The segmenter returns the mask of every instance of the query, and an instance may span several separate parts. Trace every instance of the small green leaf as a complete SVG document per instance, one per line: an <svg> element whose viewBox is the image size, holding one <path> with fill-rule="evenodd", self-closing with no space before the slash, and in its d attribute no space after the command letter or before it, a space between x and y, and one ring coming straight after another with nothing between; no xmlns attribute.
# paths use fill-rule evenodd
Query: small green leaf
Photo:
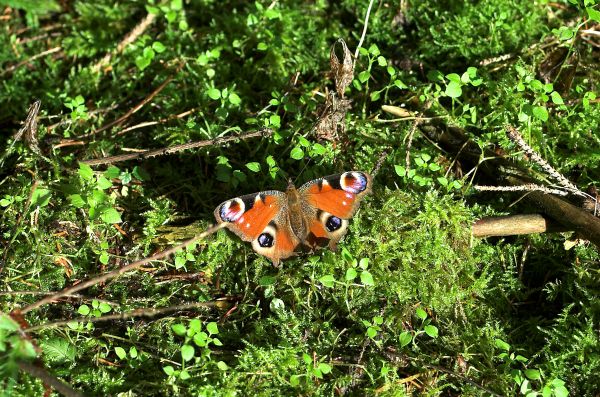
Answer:
<svg viewBox="0 0 600 397"><path fill-rule="evenodd" d="M251 163L247 163L246 166L251 171L256 173L261 171L261 167L260 163L256 162L249 162Z"/></svg>
<svg viewBox="0 0 600 397"><path fill-rule="evenodd" d="M79 168L78 173L83 180L89 181L93 178L94 174L94 173L92 169L89 165L83 163L79 163Z"/></svg>
<svg viewBox="0 0 600 397"><path fill-rule="evenodd" d="M194 347L191 345L186 344L181 347L181 354L184 361L188 361L192 359L194 357L195 351Z"/></svg>
<svg viewBox="0 0 600 397"><path fill-rule="evenodd" d="M152 49L157 53L161 53L165 51L166 49L166 48L161 42L157 41L154 41L152 45Z"/></svg>
<svg viewBox="0 0 600 397"><path fill-rule="evenodd" d="M370 76L370 72L367 70L363 71L358 75L358 80L362 83L364 83L369 80Z"/></svg>
<svg viewBox="0 0 600 397"><path fill-rule="evenodd" d="M329 274L331 275L326 275L321 277L319 280L324 286L331 288L333 287L335 279L333 275Z"/></svg>
<svg viewBox="0 0 600 397"><path fill-rule="evenodd" d="M174 370L173 366L169 366L171 365L163 367L163 371L169 376L172 376L174 374Z"/></svg>
<svg viewBox="0 0 600 397"><path fill-rule="evenodd" d="M181 372L179 374L179 378L182 380L186 380L191 378L191 376L188 371L184 369L185 370L181 370Z"/></svg>
<svg viewBox="0 0 600 397"><path fill-rule="evenodd" d="M328 364L324 363L319 363L318 368L323 374L327 374L331 372L332 367Z"/></svg>
<svg viewBox="0 0 600 397"><path fill-rule="evenodd" d="M259 44L258 42L257 49L259 51L266 51L268 49L268 45L266 43L262 42L260 42Z"/></svg>
<svg viewBox="0 0 600 397"><path fill-rule="evenodd" d="M411 333L407 331L404 331L400 334L399 339L401 348L402 347L404 347L411 343L412 339L412 335Z"/></svg>
<svg viewBox="0 0 600 397"><path fill-rule="evenodd" d="M115 166L110 166L103 174L105 178L109 179L118 178L121 172L119 168Z"/></svg>
<svg viewBox="0 0 600 397"><path fill-rule="evenodd" d="M232 93L229 94L228 98L229 102L233 105L238 105L241 103L241 99L237 94L232 92Z"/></svg>
<svg viewBox="0 0 600 397"><path fill-rule="evenodd" d="M144 70L151 64L151 59L142 56L139 56L135 58L135 63L139 70L143 71Z"/></svg>
<svg viewBox="0 0 600 397"><path fill-rule="evenodd" d="M366 333L368 337L373 338L377 335L377 330L375 328L371 327L369 327Z"/></svg>
<svg viewBox="0 0 600 397"><path fill-rule="evenodd" d="M291 375L289 381L291 386L293 387L297 387L300 383L300 377L297 375Z"/></svg>
<svg viewBox="0 0 600 397"><path fill-rule="evenodd" d="M558 92L554 91L550 94L553 103L559 105L565 104L561 96Z"/></svg>
<svg viewBox="0 0 600 397"><path fill-rule="evenodd" d="M462 94L462 89L460 83L458 83L454 81L450 81L446 87L445 92L446 95L452 98L457 98L461 96Z"/></svg>
<svg viewBox="0 0 600 397"><path fill-rule="evenodd" d="M350 281L354 280L357 276L357 271L353 268L348 268L345 275L345 279L346 281Z"/></svg>
<svg viewBox="0 0 600 397"><path fill-rule="evenodd" d="M432 325L426 325L424 328L425 333L429 336L433 338L436 338L438 335L438 328Z"/></svg>
<svg viewBox="0 0 600 397"><path fill-rule="evenodd" d="M31 206L34 207L44 207L48 205L50 200L51 196L50 190L42 188L36 188L33 193L31 197Z"/></svg>
<svg viewBox="0 0 600 397"><path fill-rule="evenodd" d="M97 181L97 187L104 190L112 187L112 182L108 179L103 176L100 176Z"/></svg>
<svg viewBox="0 0 600 397"><path fill-rule="evenodd" d="M219 89L215 88L211 88L207 90L207 94L211 99L216 100L220 99L221 95L221 93Z"/></svg>
<svg viewBox="0 0 600 397"><path fill-rule="evenodd" d="M228 365L224 362L222 361L218 361L217 364L218 369L222 371L225 371L229 369Z"/></svg>
<svg viewBox="0 0 600 397"><path fill-rule="evenodd" d="M135 346L132 346L129 350L129 356L132 358L137 358L138 356L138 352Z"/></svg>
<svg viewBox="0 0 600 397"><path fill-rule="evenodd" d="M294 147L291 152L290 155L290 157L296 160L300 160L304 158L304 154L303 150L299 147Z"/></svg>
<svg viewBox="0 0 600 397"><path fill-rule="evenodd" d="M502 340L500 339L495 339L495 345L502 350L509 351L510 349L510 345Z"/></svg>
<svg viewBox="0 0 600 397"><path fill-rule="evenodd" d="M600 22L600 11L597 10L591 7L587 7L586 10L590 19L596 21L596 22Z"/></svg>
<svg viewBox="0 0 600 397"><path fill-rule="evenodd" d="M541 379L541 374L539 370L535 369L525 369L524 372L525 375L528 379L533 380L537 380Z"/></svg>
<svg viewBox="0 0 600 397"><path fill-rule="evenodd" d="M104 302L100 302L99 305L99 310L103 313L107 313L111 311L112 309L112 308L109 303Z"/></svg>
<svg viewBox="0 0 600 397"><path fill-rule="evenodd" d="M374 285L374 281L373 277L369 271L363 270L360 275L361 283L368 286L372 286Z"/></svg>
<svg viewBox="0 0 600 397"><path fill-rule="evenodd" d="M215 322L209 322L206 326L206 328L208 332L210 335L214 335L219 333L217 323Z"/></svg>
<svg viewBox="0 0 600 397"><path fill-rule="evenodd" d="M122 360L126 358L127 356L127 354L124 348L120 347L115 347L115 349L114 349L117 356Z"/></svg>
<svg viewBox="0 0 600 397"><path fill-rule="evenodd" d="M88 305L82 304L78 309L78 313L84 316L88 315L90 313L90 309Z"/></svg>
<svg viewBox="0 0 600 397"><path fill-rule="evenodd" d="M100 217L104 222L108 224L112 224L121 223L122 221L120 214L114 208L110 207L105 207L101 212Z"/></svg>
<svg viewBox="0 0 600 397"><path fill-rule="evenodd" d="M402 177L403 177L406 175L406 171L405 167L404 167L400 165L394 165L395 170L396 174Z"/></svg>
<svg viewBox="0 0 600 397"><path fill-rule="evenodd" d="M421 319L421 320L425 320L426 319L428 315L427 315L426 311L419 307L419 308L416 309L416 313L417 317Z"/></svg>
<svg viewBox="0 0 600 397"><path fill-rule="evenodd" d="M548 113L547 109L543 106L534 106L532 110L533 115L538 119L544 122L548 120Z"/></svg>
<svg viewBox="0 0 600 397"><path fill-rule="evenodd" d="M178 335L182 336L186 334L186 326L180 323L176 323L178 324L173 324L171 327L174 332Z"/></svg>

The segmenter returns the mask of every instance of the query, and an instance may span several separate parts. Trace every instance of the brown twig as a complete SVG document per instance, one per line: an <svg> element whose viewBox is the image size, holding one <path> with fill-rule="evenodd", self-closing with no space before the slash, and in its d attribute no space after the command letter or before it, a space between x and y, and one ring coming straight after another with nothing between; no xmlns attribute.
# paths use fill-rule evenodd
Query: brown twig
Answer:
<svg viewBox="0 0 600 397"><path fill-rule="evenodd" d="M24 361L17 361L18 368L36 378L40 379L43 383L52 387L58 392L63 395L67 397L83 397L84 395L56 377L48 372L46 369Z"/></svg>
<svg viewBox="0 0 600 397"><path fill-rule="evenodd" d="M128 45L132 43L154 22L156 18L156 14L148 13L144 19L119 43L114 51L108 53L98 62L92 67L93 72L98 72L102 67L110 63L111 57L115 54L121 53L125 48Z"/></svg>
<svg viewBox="0 0 600 397"><path fill-rule="evenodd" d="M217 231L226 225L224 222L210 227L202 233L180 244L151 256L129 264L120 268L82 282L81 283L57 292L25 307L19 311L23 314L52 302L59 298L76 292L117 277L124 273L135 270L148 263L164 258L189 245L199 240L203 239L209 235Z"/></svg>
<svg viewBox="0 0 600 397"><path fill-rule="evenodd" d="M473 236L479 238L495 236L502 236L517 235L550 232L558 232L567 231L568 229L549 218L539 214L525 214L521 215L514 215L484 218L477 220L471 229Z"/></svg>
<svg viewBox="0 0 600 397"><path fill-rule="evenodd" d="M177 68L175 72L171 75L153 91L145 98L122 116L115 120L89 133L79 137L81 139L86 139L98 134L114 126L119 125L129 118L132 115L138 111L144 106L153 100L153 98L157 95L172 81L182 68L184 65L182 62Z"/></svg>
<svg viewBox="0 0 600 397"><path fill-rule="evenodd" d="M47 50L33 56L14 65L9 67L2 72L0 76L4 76L13 72L17 69L22 66L30 63L40 58L44 57L48 55L62 51L62 47L58 46Z"/></svg>
<svg viewBox="0 0 600 397"><path fill-rule="evenodd" d="M564 190L556 189L534 184L523 184L525 185L507 186L494 186L478 185L472 186L478 191L501 191L505 192L524 191L528 192L535 191L540 191L549 194L553 194L562 196L566 196L570 193Z"/></svg>
<svg viewBox="0 0 600 397"><path fill-rule="evenodd" d="M142 152L127 154L112 156L98 159L84 160L80 162L92 166L107 164L112 164L123 161L137 159L142 159L164 155L171 154L185 150L195 148L207 146L214 146L221 145L228 142L241 139L243 140L260 136L268 136L273 132L269 129L261 129L261 130L249 133L243 135L224 138L220 138L177 145L164 148L142 151Z"/></svg>
<svg viewBox="0 0 600 397"><path fill-rule="evenodd" d="M177 305L161 308L141 308L126 312L98 317L79 317L68 320L64 320L38 325L26 328L25 331L29 333L35 332L41 330L63 326L73 322L91 322L93 323L107 321L123 321L135 317L154 317L166 313L196 309L201 308L210 308L217 307L216 301L209 301L207 302L197 302L186 304Z"/></svg>

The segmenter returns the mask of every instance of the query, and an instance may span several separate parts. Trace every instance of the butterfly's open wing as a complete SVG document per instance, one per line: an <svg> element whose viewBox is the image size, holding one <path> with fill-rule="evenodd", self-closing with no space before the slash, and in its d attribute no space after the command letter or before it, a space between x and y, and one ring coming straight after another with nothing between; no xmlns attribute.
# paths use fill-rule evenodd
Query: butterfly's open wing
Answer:
<svg viewBox="0 0 600 397"><path fill-rule="evenodd" d="M308 182L299 189L300 195L309 206L316 209L309 220L309 233L306 239L306 244L313 248L329 244L330 249L335 249L337 243L347 231L348 221L356 211L362 198L371 191L372 179L369 174L359 171L351 171L329 176Z"/></svg>
<svg viewBox="0 0 600 397"><path fill-rule="evenodd" d="M286 196L283 192L275 191L266 191L235 198L224 202L215 209L214 215L218 223L227 223L226 227L245 241L250 241L254 250L259 254L270 258L276 266L280 260L294 255L294 251L300 243L299 239L293 232L289 224Z"/></svg>

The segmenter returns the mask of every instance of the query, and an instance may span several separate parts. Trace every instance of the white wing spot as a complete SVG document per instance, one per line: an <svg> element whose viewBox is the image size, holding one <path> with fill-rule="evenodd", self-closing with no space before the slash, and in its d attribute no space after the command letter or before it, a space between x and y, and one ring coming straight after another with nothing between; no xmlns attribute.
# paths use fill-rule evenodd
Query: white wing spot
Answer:
<svg viewBox="0 0 600 397"><path fill-rule="evenodd" d="M250 227L250 223L246 223L246 228L249 228Z"/></svg>
<svg viewBox="0 0 600 397"><path fill-rule="evenodd" d="M343 206L347 205L347 202L346 201L342 201L342 205L345 205Z"/></svg>

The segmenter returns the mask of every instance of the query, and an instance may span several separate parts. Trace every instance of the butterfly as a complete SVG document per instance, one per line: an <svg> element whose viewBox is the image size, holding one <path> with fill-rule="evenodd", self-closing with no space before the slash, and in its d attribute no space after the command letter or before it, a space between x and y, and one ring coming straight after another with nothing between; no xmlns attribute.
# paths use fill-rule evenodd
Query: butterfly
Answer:
<svg viewBox="0 0 600 397"><path fill-rule="evenodd" d="M254 251L270 259L276 267L281 260L294 255L303 247L312 250L326 246L335 251L337 244L347 231L348 221L356 211L362 198L372 190L372 179L369 174L359 171L349 171L344 173L323 177L309 182L296 189L291 180L285 192L270 190L242 196L225 201L215 209L214 215L218 223L226 223L226 227L245 241L251 242Z"/></svg>

